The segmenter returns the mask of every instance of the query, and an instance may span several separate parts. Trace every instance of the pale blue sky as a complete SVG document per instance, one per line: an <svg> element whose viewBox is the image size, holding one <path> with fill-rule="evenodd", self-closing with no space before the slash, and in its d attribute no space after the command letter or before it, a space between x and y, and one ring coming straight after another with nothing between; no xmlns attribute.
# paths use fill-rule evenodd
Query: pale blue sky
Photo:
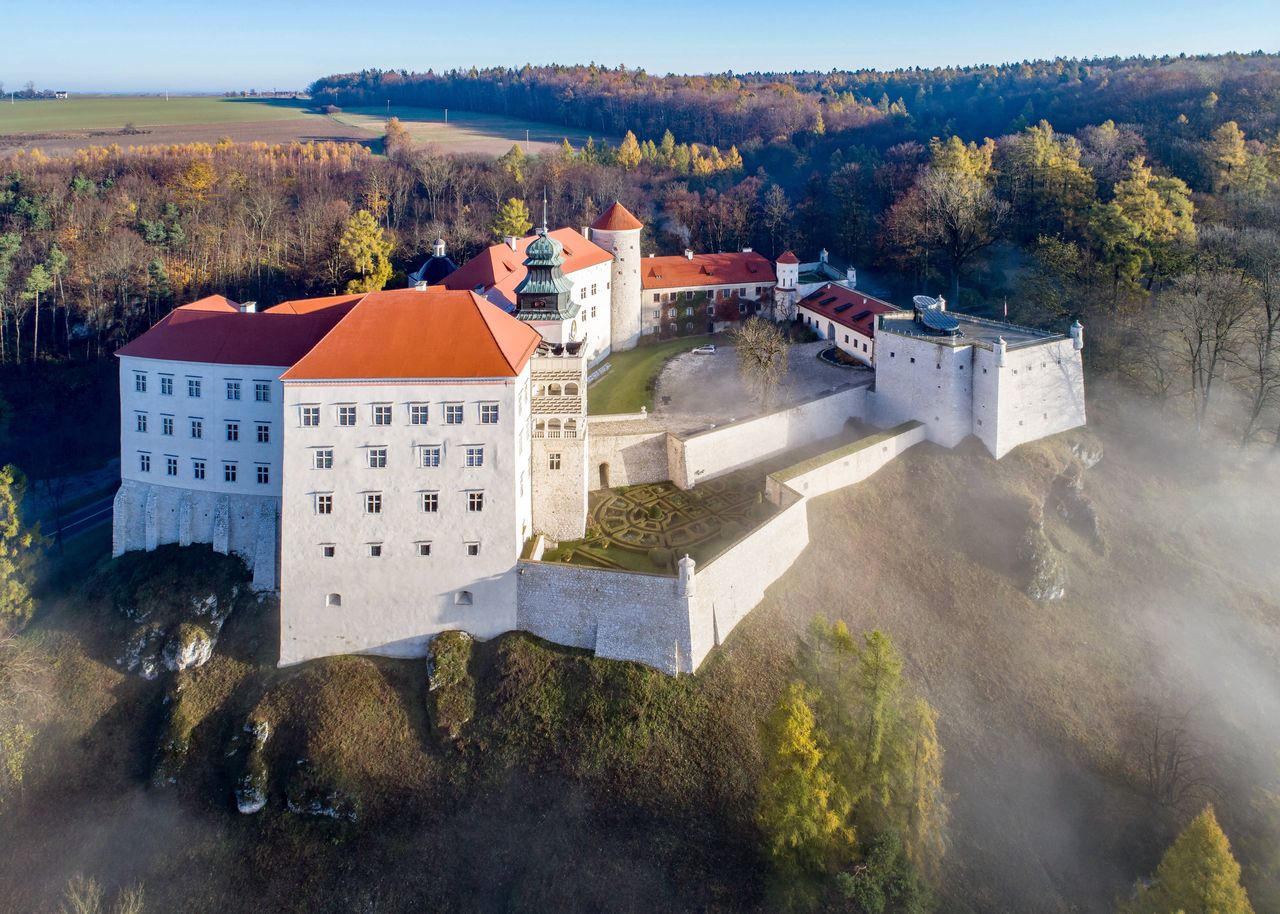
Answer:
<svg viewBox="0 0 1280 914"><path fill-rule="evenodd" d="M655 73L919 66L999 62L1043 57L1217 52L1280 49L1280 1L1236 0L1216 4L1178 0L966 0L899 0L874 4L820 0L803 3L751 0L732 3L667 0L596 4L558 0L457 2L315 0L289 4L266 0L224 0L195 4L182 0L48 0L36 3L0 2L0 79L11 89L33 79L39 87L87 91L159 91L300 88L320 75L369 67L417 69L560 62L640 65Z"/></svg>

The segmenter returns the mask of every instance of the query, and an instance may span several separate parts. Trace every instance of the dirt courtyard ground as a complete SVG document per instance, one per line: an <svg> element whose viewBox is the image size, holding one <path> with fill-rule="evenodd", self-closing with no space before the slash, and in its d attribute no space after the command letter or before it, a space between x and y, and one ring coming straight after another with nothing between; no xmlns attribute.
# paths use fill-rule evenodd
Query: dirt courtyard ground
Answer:
<svg viewBox="0 0 1280 914"><path fill-rule="evenodd" d="M732 347L720 346L714 355L683 354L669 360L658 379L654 418L676 433L689 433L709 426L752 417L763 411L749 396L739 377L736 352ZM775 396L772 406L776 409L807 399L834 387L850 383L870 383L875 375L870 369L838 367L819 360L817 354L831 345L827 341L794 345L790 353L788 374Z"/></svg>

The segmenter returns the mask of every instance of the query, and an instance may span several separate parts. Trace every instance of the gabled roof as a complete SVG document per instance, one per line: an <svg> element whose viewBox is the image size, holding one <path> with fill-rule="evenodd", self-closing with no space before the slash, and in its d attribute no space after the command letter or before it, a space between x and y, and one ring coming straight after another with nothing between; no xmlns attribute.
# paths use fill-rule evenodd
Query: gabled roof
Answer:
<svg viewBox="0 0 1280 914"><path fill-rule="evenodd" d="M866 337L873 338L876 315L902 310L889 303L833 283L828 283L798 302L797 306L834 323L854 330Z"/></svg>
<svg viewBox="0 0 1280 914"><path fill-rule="evenodd" d="M459 291L480 291L488 300L511 306L515 304L515 288L524 278L527 271L523 263L527 249L537 236L531 235L517 241L515 251L505 243L493 245L478 254L446 277L441 284L445 289ZM591 266L612 261L612 254L589 241L573 229L561 228L548 234L563 246L563 273L569 274Z"/></svg>
<svg viewBox="0 0 1280 914"><path fill-rule="evenodd" d="M800 260L792 251L788 250L777 258L777 263L782 264L799 264Z"/></svg>
<svg viewBox="0 0 1280 914"><path fill-rule="evenodd" d="M643 228L643 224L628 210L619 202L614 202L591 226L592 230L611 231L639 230Z"/></svg>
<svg viewBox="0 0 1280 914"><path fill-rule="evenodd" d="M485 378L518 376L542 338L535 330L470 291L427 290L419 291L406 289L369 293L321 340L281 377L285 380L452 378Z"/></svg>
<svg viewBox="0 0 1280 914"><path fill-rule="evenodd" d="M212 296L175 309L143 334L117 351L117 355L140 358L234 365L290 366L311 349L354 305L359 295L316 300L317 305L304 311L290 310L283 305L260 313L241 313L235 303L220 296Z"/></svg>
<svg viewBox="0 0 1280 914"><path fill-rule="evenodd" d="M641 260L642 289L665 289L735 284L750 285L776 282L775 270L769 260L757 252L696 254L691 257L679 256L647 257Z"/></svg>
<svg viewBox="0 0 1280 914"><path fill-rule="evenodd" d="M334 305L353 304L363 298L366 293L349 294L294 300L289 300L266 310L264 313L282 313L305 314L324 309Z"/></svg>

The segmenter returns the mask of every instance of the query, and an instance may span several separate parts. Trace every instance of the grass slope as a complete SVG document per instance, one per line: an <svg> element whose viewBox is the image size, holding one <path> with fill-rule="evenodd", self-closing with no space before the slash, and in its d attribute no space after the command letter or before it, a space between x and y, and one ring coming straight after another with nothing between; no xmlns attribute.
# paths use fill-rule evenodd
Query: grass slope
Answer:
<svg viewBox="0 0 1280 914"><path fill-rule="evenodd" d="M171 96L167 101L162 97L140 96L74 96L65 100L42 99L0 103L0 134L87 130L92 129L119 129L129 122L139 127L257 122L311 117L319 120L319 116L307 113L308 102L280 99L229 98L194 96Z"/></svg>
<svg viewBox="0 0 1280 914"><path fill-rule="evenodd" d="M591 415L637 412L643 407L652 411L655 383L666 362L677 355L709 342L712 338L704 335L678 338L661 342L642 344L635 349L613 354L606 360L612 367L588 390L588 408Z"/></svg>
<svg viewBox="0 0 1280 914"><path fill-rule="evenodd" d="M389 110L390 115L399 118L413 140L420 144L435 144L450 152L485 152L497 155L506 152L514 143L529 144L529 152L535 153L558 147L566 137L574 146L581 146L588 139L589 133L573 128L484 113L450 109L446 124L444 110L409 106L392 106ZM388 111L387 107L346 108L332 118L340 123L379 134L384 132ZM602 137L596 136L596 144L600 143Z"/></svg>

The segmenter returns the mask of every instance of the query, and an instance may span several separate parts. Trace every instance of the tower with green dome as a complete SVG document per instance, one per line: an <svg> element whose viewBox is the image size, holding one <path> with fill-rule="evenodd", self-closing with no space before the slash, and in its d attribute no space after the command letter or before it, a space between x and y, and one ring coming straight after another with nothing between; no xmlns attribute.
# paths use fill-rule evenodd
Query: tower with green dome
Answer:
<svg viewBox="0 0 1280 914"><path fill-rule="evenodd" d="M524 263L528 273L515 289L517 304L516 317L526 321L563 321L576 319L580 306L573 301L571 294L573 283L563 272L563 245L548 234L545 198L542 224L537 230L538 237L528 246Z"/></svg>

